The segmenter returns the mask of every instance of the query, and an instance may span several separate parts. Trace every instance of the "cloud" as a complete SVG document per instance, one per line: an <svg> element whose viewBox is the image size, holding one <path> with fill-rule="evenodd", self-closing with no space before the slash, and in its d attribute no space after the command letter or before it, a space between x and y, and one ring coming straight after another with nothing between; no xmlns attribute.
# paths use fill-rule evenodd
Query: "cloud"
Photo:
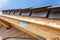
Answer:
<svg viewBox="0 0 60 40"><path fill-rule="evenodd" d="M9 2L7 0L0 0L0 8L2 8Z"/></svg>

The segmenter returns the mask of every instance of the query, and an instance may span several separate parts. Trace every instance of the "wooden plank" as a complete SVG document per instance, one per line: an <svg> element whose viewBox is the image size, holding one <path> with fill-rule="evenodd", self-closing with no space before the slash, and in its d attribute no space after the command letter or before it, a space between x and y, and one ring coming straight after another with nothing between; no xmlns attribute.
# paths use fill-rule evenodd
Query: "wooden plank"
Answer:
<svg viewBox="0 0 60 40"><path fill-rule="evenodd" d="M15 26L18 29L28 33L28 34L31 34L32 36L36 38L39 39L38 36L35 34L34 33L29 33L29 31L24 30L24 29L18 26L16 26L16 25L18 25L19 21L16 20L11 20L11 19L6 20L6 21L10 22L11 24L12 24L13 28ZM14 24L11 23L12 21ZM9 20L11 20L11 21L9 21ZM16 25L14 25L15 23ZM1 18L1 17L0 17ZM3 19L4 19L4 18ZM6 18L5 18L6 19ZM16 24L17 23L17 24Z"/></svg>
<svg viewBox="0 0 60 40"><path fill-rule="evenodd" d="M50 40L52 38L58 38L59 36L50 32L47 32L43 30L39 30L41 29L37 27L33 27L35 26L31 24L33 23L29 22L32 23L28 25L31 25L27 28L21 27L20 22L24 20L19 20L9 17L4 16L0 16L0 18L5 20L9 22L10 23L15 25L18 26L18 29L22 30L21 29L28 33L31 33L29 34L37 38L38 38L37 35L40 36L41 36L47 39L48 40L49 39ZM6 19L7 19L8 20L6 20ZM27 21L26 20L26 22L27 22ZM32 30L32 28L33 28L33 29Z"/></svg>
<svg viewBox="0 0 60 40"><path fill-rule="evenodd" d="M30 32L26 30L24 30L24 29L12 24L12 26L16 27L18 29L23 31L36 38L40 40L58 40L59 38L58 37L52 38L45 38L41 36L37 36L35 33L36 36L33 35L35 34ZM41 29L40 33L42 31ZM50 35L49 33L48 35Z"/></svg>
<svg viewBox="0 0 60 40"><path fill-rule="evenodd" d="M40 25L47 26L58 29L60 30L60 22L59 24L60 20L55 20L51 19L50 21L50 19L42 18L36 18L24 17L17 16L7 15L1 15L3 16L15 19L25 21L33 23ZM52 26L52 24L53 24L53 25Z"/></svg>
<svg viewBox="0 0 60 40"><path fill-rule="evenodd" d="M60 40L60 36L59 35L59 40Z"/></svg>
<svg viewBox="0 0 60 40"><path fill-rule="evenodd" d="M43 29L52 32L52 33L59 34L60 35L60 30L55 29L53 26L50 27L49 26L45 26L44 25L42 26L42 24L38 24L39 26L42 26L42 27L39 27ZM46 22L47 24L49 24L49 21L51 23L52 22L53 25L55 21L55 23L60 24L60 21L59 20L47 20L47 19L39 19L39 18L35 18L40 20L36 20L36 21L39 21L39 22L44 20L44 22ZM22 19L29 19L29 20L33 20L34 19L35 22L35 19L34 18L31 19L31 18L27 18L26 17L24 18L23 16ZM21 17L17 17L17 18L21 18ZM22 21L25 21L25 20L22 20ZM53 27L52 29L51 27ZM27 22L29 22L27 21ZM16 19L16 18L15 18ZM36 23L37 24L37 23ZM58 27L58 26L57 27ZM54 32L53 32L54 31Z"/></svg>

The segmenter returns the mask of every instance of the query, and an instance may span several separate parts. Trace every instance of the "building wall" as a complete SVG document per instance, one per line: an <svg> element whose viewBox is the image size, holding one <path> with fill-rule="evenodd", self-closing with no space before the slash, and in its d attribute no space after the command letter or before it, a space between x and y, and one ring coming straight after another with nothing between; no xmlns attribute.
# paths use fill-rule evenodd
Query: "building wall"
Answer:
<svg viewBox="0 0 60 40"><path fill-rule="evenodd" d="M26 33L24 33L24 32L13 27L12 27L9 29L8 29L5 27L1 25L0 26L0 36L2 39L11 38L25 38L23 39L27 38L32 39L30 38L34 39L36 39Z"/></svg>

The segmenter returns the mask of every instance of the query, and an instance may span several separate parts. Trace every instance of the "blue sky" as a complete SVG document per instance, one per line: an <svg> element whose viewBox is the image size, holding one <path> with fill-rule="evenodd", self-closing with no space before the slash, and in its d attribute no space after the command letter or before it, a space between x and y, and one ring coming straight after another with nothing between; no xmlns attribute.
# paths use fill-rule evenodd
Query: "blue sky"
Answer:
<svg viewBox="0 0 60 40"><path fill-rule="evenodd" d="M34 7L32 8L37 7L49 5L56 6L60 6L60 0L0 0L0 10L11 9L23 8Z"/></svg>

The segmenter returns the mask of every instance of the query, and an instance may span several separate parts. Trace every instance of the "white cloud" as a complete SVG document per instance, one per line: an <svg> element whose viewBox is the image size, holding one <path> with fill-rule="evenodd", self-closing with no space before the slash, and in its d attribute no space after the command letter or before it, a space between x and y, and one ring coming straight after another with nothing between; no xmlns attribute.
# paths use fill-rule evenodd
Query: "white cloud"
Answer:
<svg viewBox="0 0 60 40"><path fill-rule="evenodd" d="M2 8L9 2L7 0L0 0L0 8Z"/></svg>

